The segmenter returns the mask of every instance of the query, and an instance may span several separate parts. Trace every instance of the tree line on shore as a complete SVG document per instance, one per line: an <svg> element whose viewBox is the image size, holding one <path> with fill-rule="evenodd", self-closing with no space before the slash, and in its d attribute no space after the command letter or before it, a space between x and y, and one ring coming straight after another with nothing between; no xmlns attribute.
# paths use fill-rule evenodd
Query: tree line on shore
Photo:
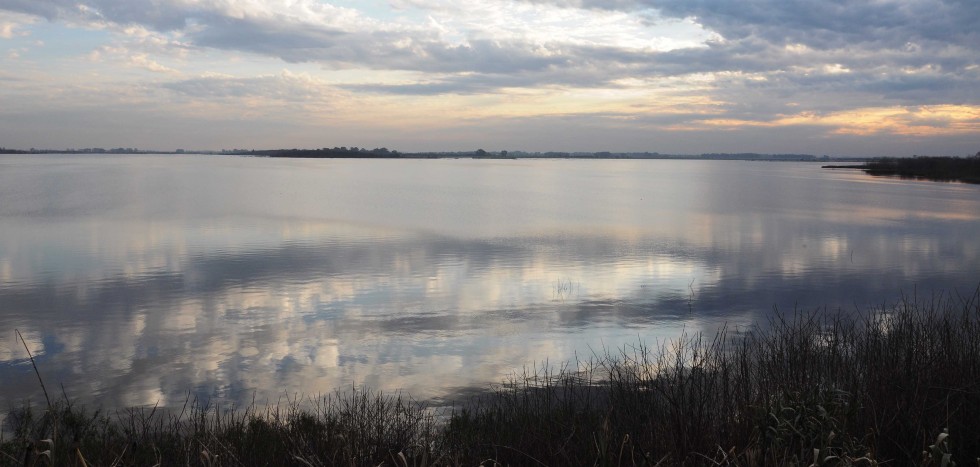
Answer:
<svg viewBox="0 0 980 467"><path fill-rule="evenodd" d="M806 154L721 153L687 154L663 154L658 152L562 151L488 151L481 148L470 151L418 152L403 152L386 148L348 147L344 146L307 149L296 148L288 149L224 149L216 151L178 149L174 151L161 151L132 148L35 149L21 150L0 147L0 154L211 154L303 158L402 158L423 159L446 158L507 159L562 158L585 159L689 159L714 160L804 161L833 161L860 162L868 159L859 157L845 157L817 156Z"/></svg>

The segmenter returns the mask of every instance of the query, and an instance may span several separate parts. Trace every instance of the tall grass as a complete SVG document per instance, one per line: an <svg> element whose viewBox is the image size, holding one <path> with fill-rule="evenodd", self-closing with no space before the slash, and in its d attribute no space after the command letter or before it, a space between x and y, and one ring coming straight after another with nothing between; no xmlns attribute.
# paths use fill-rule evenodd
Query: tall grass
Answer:
<svg viewBox="0 0 980 467"><path fill-rule="evenodd" d="M426 461L436 432L432 416L423 404L398 395L354 391L349 393L304 400L284 400L261 411L254 404L243 408L229 408L188 400L183 408L165 411L154 408L138 408L115 412L88 411L65 402L56 403L52 410L41 411L29 405L12 412L7 421L13 426L13 438L0 444L0 465L203 465L288 465L307 466L374 465L408 455Z"/></svg>
<svg viewBox="0 0 980 467"><path fill-rule="evenodd" d="M0 465L47 465L46 449L63 465L165 465L733 465L952 465L978 465L980 454L980 293L967 297L941 294L921 301L913 297L860 314L813 312L774 313L769 321L749 330L724 330L712 336L690 335L652 349L638 344L585 362L574 362L554 371L531 371L456 407L446 419L438 422L423 404L399 397L361 391L304 401L288 400L261 412L254 406L227 410L190 401L183 410L162 411L146 408L113 413L89 412L62 402L44 411L27 405L8 416L14 435L0 444Z"/></svg>
<svg viewBox="0 0 980 467"><path fill-rule="evenodd" d="M966 298L941 295L924 302L908 299L861 316L815 312L776 313L767 325L745 332L723 331L710 338L697 334L656 350L638 347L555 374L531 374L481 399L475 408L457 412L446 432L456 458L468 462L490 457L502 463L637 465L673 464L810 465L815 454L839 464L869 464L887 461L901 466L922 462L923 451L947 428L952 458L972 461L980 456L980 308L977 295Z"/></svg>

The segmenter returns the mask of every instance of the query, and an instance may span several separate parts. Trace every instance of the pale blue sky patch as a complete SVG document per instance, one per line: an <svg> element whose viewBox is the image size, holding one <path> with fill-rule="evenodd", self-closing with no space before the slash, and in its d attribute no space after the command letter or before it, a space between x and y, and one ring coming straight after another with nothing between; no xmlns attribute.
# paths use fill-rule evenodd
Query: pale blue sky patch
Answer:
<svg viewBox="0 0 980 467"><path fill-rule="evenodd" d="M426 11L407 4L403 4L396 0L338 0L331 3L335 5L350 8L359 11L368 17L383 21L390 22L406 21L407 22L423 22L427 16Z"/></svg>
<svg viewBox="0 0 980 467"><path fill-rule="evenodd" d="M84 56L103 45L113 42L113 33L107 30L67 27L61 24L43 21L30 26L31 34L30 38L37 38L43 41L44 45L34 49L33 58L48 61L54 61L66 59L72 59Z"/></svg>

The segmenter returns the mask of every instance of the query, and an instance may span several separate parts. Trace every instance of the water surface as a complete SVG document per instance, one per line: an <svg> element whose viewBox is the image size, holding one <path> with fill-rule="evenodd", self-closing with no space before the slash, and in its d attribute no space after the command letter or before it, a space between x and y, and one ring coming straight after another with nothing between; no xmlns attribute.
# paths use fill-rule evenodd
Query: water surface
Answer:
<svg viewBox="0 0 980 467"><path fill-rule="evenodd" d="M189 395L235 401L274 401L284 394L317 394L356 386L406 391L419 398L450 397L465 388L484 387L526 367L581 358L638 342L653 344L688 333L761 323L773 309L863 309L897 299L900 293L972 292L980 279L980 186L869 177L859 172L821 170L817 164L714 161L614 160L297 160L196 155L0 156L0 405L40 399L40 389L14 329L22 331L50 390L63 384L70 397L116 407L146 404L180 405Z"/></svg>

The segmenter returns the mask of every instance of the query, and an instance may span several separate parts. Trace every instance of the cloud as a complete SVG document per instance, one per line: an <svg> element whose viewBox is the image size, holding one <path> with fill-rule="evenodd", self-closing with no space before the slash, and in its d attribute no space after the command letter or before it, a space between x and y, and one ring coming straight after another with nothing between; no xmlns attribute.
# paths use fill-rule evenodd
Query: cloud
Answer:
<svg viewBox="0 0 980 467"><path fill-rule="evenodd" d="M595 116L599 121L648 129L808 127L823 134L836 127L825 116L854 117L868 109L952 108L979 104L975 82L980 81L980 11L973 0L909 0L798 2L771 0L487 0L479 3L444 0L391 0L347 7L315 0L0 0L0 37L31 32L20 25L43 18L81 31L99 31L98 43L74 57L92 57L81 94L107 93L107 85L143 90L149 99L174 98L179 105L227 110L242 107L235 115L254 115L275 107L278 116L287 115L287 102L315 115L314 108L358 109L343 115L351 125L401 126L405 132L411 122L438 127L437 117L408 116L405 106L441 115L443 128L455 128L460 120L550 115ZM943 119L904 120L905 111L887 112L880 119L881 131L926 135L931 124L939 135L951 125ZM115 67L127 67L127 83L109 82ZM62 68L73 72L48 79L63 82L77 71L65 60ZM284 63L307 74L276 75ZM823 116L813 122L795 118L801 115Z"/></svg>
<svg viewBox="0 0 980 467"><path fill-rule="evenodd" d="M23 28L36 20L32 16L21 14L2 11L4 6L0 5L0 39L12 39L18 37L22 37L30 35L30 31Z"/></svg>
<svg viewBox="0 0 980 467"><path fill-rule="evenodd" d="M775 44L803 44L820 49L839 49L861 44L872 44L880 48L900 48L910 43L933 42L978 46L976 25L980 23L980 9L973 0L884 0L872 2L857 0L814 1L748 0L737 2L722 0L524 0L530 3L556 5L566 7L635 12L652 9L667 17L689 18L724 37L726 41L735 41L753 37Z"/></svg>
<svg viewBox="0 0 980 467"><path fill-rule="evenodd" d="M92 23L139 24L147 25L159 30L175 30L186 26L187 14L195 9L189 3L181 1L119 0L95 0L85 1L63 0L4 0L0 7L7 10L41 17L49 21L75 21Z"/></svg>
<svg viewBox="0 0 980 467"><path fill-rule="evenodd" d="M0 8L55 20L74 21L180 35L188 46L247 52L294 62L317 62L332 67L361 67L447 73L536 73L594 65L607 69L610 74L623 76L643 72L667 75L721 71L792 71L787 68L805 63L874 66L921 66L932 62L951 72L976 64L980 41L975 25L980 23L980 10L967 0L791 2L756 0L734 3L720 0L544 1L517 2L501 0L474 4L433 0L401 0L393 5L403 10L415 9L427 15L427 23L402 19L378 20L356 10L308 0L286 1L205 0L199 1L104 0L72 1L7 0Z"/></svg>
<svg viewBox="0 0 980 467"><path fill-rule="evenodd" d="M695 17L699 23L718 32L728 40L739 40L754 36L773 44L802 44L819 49L835 49L871 44L878 48L900 48L909 43L930 42L964 44L977 44L978 31L975 26L980 22L980 10L971 0L889 0L874 2L855 0L841 0L821 2L788 2L776 0L753 0L735 3L721 0L644 0L639 3L656 8L668 16Z"/></svg>
<svg viewBox="0 0 980 467"><path fill-rule="evenodd" d="M344 89L361 92L420 96L446 94L487 94L519 89L530 89L541 86L548 86L554 88L592 88L596 87L621 88L626 86L617 82L622 76L618 73L612 73L595 66L583 66L579 68L566 69L553 66L537 70L520 73L493 72L473 73L434 74L422 81L399 83L363 83L338 85Z"/></svg>
<svg viewBox="0 0 980 467"><path fill-rule="evenodd" d="M153 72L171 74L181 74L178 70L163 65L151 59L145 54L137 54L130 57L130 64Z"/></svg>
<svg viewBox="0 0 980 467"><path fill-rule="evenodd" d="M325 103L330 101L336 92L331 86L309 75L284 71L279 74L245 78L216 74L207 74L199 77L164 83L162 87L183 96L194 99L215 100L230 100L234 101L249 98L258 98L289 103Z"/></svg>
<svg viewBox="0 0 980 467"><path fill-rule="evenodd" d="M707 41L708 48L684 48L637 56L635 52L621 49L611 52L620 54L619 63L648 62L645 73L672 76L693 73L735 72L742 73L766 73L768 78L794 76L801 82L813 76L816 69L840 66L856 72L849 77L838 77L838 81L862 85L867 92L884 92L901 88L887 84L901 82L920 89L928 85L935 90L946 89L951 81L962 82L973 78L970 68L977 65L980 54L980 9L970 0L919 0L870 2L851 0L827 2L787 2L776 0L750 0L739 2L716 0L548 1L528 0L534 3L548 3L568 7L607 9L638 12L654 9L664 16L688 19L719 35L719 39ZM904 70L930 67L948 79L913 79L896 74L910 75ZM868 84L871 75L883 76L880 85Z"/></svg>
<svg viewBox="0 0 980 467"><path fill-rule="evenodd" d="M91 0L81 3L59 0L41 3L13 0L0 7L49 19L86 23L94 27L143 28L160 33L181 34L192 46L246 52L279 58L288 62L319 62L335 67L355 66L372 68L446 72L513 73L579 65L589 58L574 55L577 50L605 50L611 42L626 49L651 51L700 46L707 34L692 24L677 21L661 24L663 32L650 26L652 19L616 12L599 14L502 0L462 6L436 1L402 3L429 13L427 23L375 20L358 11L309 0L289 1L207 1Z"/></svg>
<svg viewBox="0 0 980 467"><path fill-rule="evenodd" d="M968 106L938 105L940 106L859 108L850 110L823 114L807 112L783 116L769 121L745 120L726 118L713 118L694 120L689 129L715 128L731 130L743 127L756 127L779 128L793 126L827 127L827 133L843 135L883 135L932 136L967 135L980 133L980 106Z"/></svg>
<svg viewBox="0 0 980 467"><path fill-rule="evenodd" d="M14 32L17 26L16 24L12 23L8 23L0 23L0 38L9 39L14 37Z"/></svg>

